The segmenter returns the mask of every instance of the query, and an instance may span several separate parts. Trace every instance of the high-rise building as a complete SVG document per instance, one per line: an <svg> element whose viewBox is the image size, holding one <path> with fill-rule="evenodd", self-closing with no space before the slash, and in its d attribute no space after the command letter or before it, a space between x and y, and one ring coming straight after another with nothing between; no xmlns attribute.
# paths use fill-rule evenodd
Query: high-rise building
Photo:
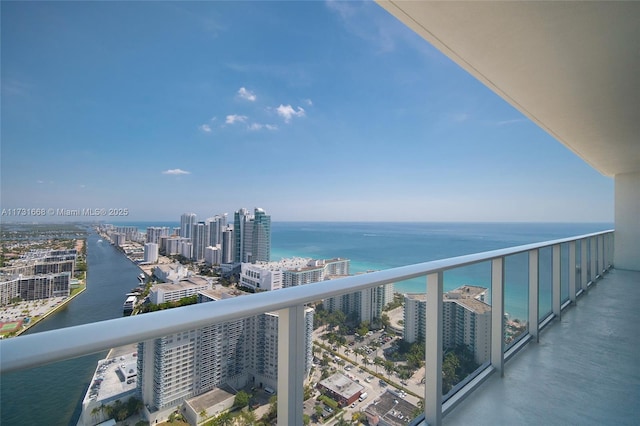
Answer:
<svg viewBox="0 0 640 426"><path fill-rule="evenodd" d="M246 209L242 208L234 213L234 261L236 263L249 262L251 242L252 226L251 221L252 223L253 218Z"/></svg>
<svg viewBox="0 0 640 426"><path fill-rule="evenodd" d="M227 215L226 213L222 215L215 215L214 217L206 219L205 223L207 227L208 241L208 246L215 247L222 244L222 232L226 229L227 223Z"/></svg>
<svg viewBox="0 0 640 426"><path fill-rule="evenodd" d="M138 344L138 391L145 405L145 415L151 423L167 417L181 403L185 400L226 384L239 388L251 383L258 387L277 387L278 314L267 313L257 316L187 331ZM313 308L306 308L305 313L305 347L305 372L310 372L312 357ZM198 295L198 303L213 302L234 296L219 289L200 291Z"/></svg>
<svg viewBox="0 0 640 426"><path fill-rule="evenodd" d="M196 221L196 215L193 213L185 213L181 215L180 228L180 236L186 238L191 238L192 228Z"/></svg>
<svg viewBox="0 0 640 426"><path fill-rule="evenodd" d="M191 237L192 247L193 245L192 254L192 259L196 261L202 261L204 258L204 250L208 245L208 241L205 222L196 222L192 227Z"/></svg>
<svg viewBox="0 0 640 426"><path fill-rule="evenodd" d="M252 234L252 263L259 262L270 262L271 235L271 217L265 213L263 209L257 207L254 212L254 216Z"/></svg>
<svg viewBox="0 0 640 426"><path fill-rule="evenodd" d="M168 237L170 231L168 227L148 227L146 234L146 243L154 243L158 244L160 240L160 237Z"/></svg>
<svg viewBox="0 0 640 426"><path fill-rule="evenodd" d="M204 254L205 262L209 265L219 265L221 262L221 250L217 247L215 247L209 246L205 248L205 256Z"/></svg>
<svg viewBox="0 0 640 426"><path fill-rule="evenodd" d="M393 300L394 288L394 284L391 283L359 291L329 298L324 301L325 308L330 311L341 311L347 315L354 317L357 321L362 322L367 321L371 322L375 319L380 319L382 315L384 307Z"/></svg>
<svg viewBox="0 0 640 426"><path fill-rule="evenodd" d="M443 345L445 349L454 347L458 345L464 345L474 353L475 361L480 364L490 359L490 343L491 307L485 301L487 289L483 287L465 285L443 294ZM424 341L426 330L426 294L406 294L404 301L404 339L409 342Z"/></svg>
<svg viewBox="0 0 640 426"><path fill-rule="evenodd" d="M158 260L158 251L159 251L157 243L146 243L144 246L144 261L148 263L156 263Z"/></svg>
<svg viewBox="0 0 640 426"><path fill-rule="evenodd" d="M235 254L234 245L234 232L233 228L230 224L222 233L222 256L221 263L228 264L234 262L234 252Z"/></svg>
<svg viewBox="0 0 640 426"><path fill-rule="evenodd" d="M234 253L234 263L254 263L257 261L268 262L270 258L271 218L260 208L256 208L253 216L246 209L242 208L234 213L234 238L235 242Z"/></svg>

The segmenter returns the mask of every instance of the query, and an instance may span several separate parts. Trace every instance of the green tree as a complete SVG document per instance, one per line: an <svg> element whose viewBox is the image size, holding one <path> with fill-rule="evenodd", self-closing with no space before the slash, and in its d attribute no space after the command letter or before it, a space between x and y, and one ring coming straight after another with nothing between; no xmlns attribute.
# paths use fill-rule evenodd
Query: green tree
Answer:
<svg viewBox="0 0 640 426"><path fill-rule="evenodd" d="M322 417L323 409L324 408L320 405L315 405L314 409L316 416L318 419Z"/></svg>
<svg viewBox="0 0 640 426"><path fill-rule="evenodd" d="M390 317L385 313L384 312L381 316L380 320L382 325L386 332L389 328L391 324L390 319Z"/></svg>
<svg viewBox="0 0 640 426"><path fill-rule="evenodd" d="M311 420L309 415L305 414L303 414L303 425L307 426L308 425L310 424Z"/></svg>
<svg viewBox="0 0 640 426"><path fill-rule="evenodd" d="M387 373L387 374L391 374L394 370L395 365L394 364L392 361L386 360L384 362L384 368Z"/></svg>
<svg viewBox="0 0 640 426"><path fill-rule="evenodd" d="M227 411L226 411L215 418L213 424L216 426L230 426L232 425L234 421L232 415Z"/></svg>
<svg viewBox="0 0 640 426"><path fill-rule="evenodd" d="M234 400L234 404L236 407L243 408L249 405L250 396L247 392L240 390L236 395Z"/></svg>
<svg viewBox="0 0 640 426"><path fill-rule="evenodd" d="M239 417L240 417L244 425L251 426L255 425L257 420L256 415L254 411L247 410L243 410L240 415Z"/></svg>

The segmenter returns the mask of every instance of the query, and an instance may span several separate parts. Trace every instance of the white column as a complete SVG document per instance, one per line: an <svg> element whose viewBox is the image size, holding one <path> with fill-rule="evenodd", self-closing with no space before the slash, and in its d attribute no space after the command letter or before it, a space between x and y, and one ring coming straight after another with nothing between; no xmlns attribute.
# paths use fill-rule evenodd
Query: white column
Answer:
<svg viewBox="0 0 640 426"><path fill-rule="evenodd" d="M576 305L576 242L572 240L569 244L569 257L568 261L569 277L569 294L572 304Z"/></svg>
<svg viewBox="0 0 640 426"><path fill-rule="evenodd" d="M554 315L560 318L561 314L561 266L560 245L557 244L552 247L552 306Z"/></svg>
<svg viewBox="0 0 640 426"><path fill-rule="evenodd" d="M615 229L614 264L617 269L622 269L640 271L640 172L636 171L637 172L617 174L615 178Z"/></svg>
<svg viewBox="0 0 640 426"><path fill-rule="evenodd" d="M501 377L504 376L504 258L497 258L492 260L492 267L491 274L492 276L491 287L491 365L500 373Z"/></svg>
<svg viewBox="0 0 640 426"><path fill-rule="evenodd" d="M303 392L305 349L305 329L304 306L300 305L278 311L278 394L277 403L278 413L277 424L281 426L302 424L303 414Z"/></svg>
<svg viewBox="0 0 640 426"><path fill-rule="evenodd" d="M425 402L424 406L426 422L431 426L439 426L442 422L442 364L443 346L442 342L443 314L443 273L439 272L427 275L427 292L425 350Z"/></svg>
<svg viewBox="0 0 640 426"><path fill-rule="evenodd" d="M529 332L536 342L539 342L539 250L537 249L529 251Z"/></svg>

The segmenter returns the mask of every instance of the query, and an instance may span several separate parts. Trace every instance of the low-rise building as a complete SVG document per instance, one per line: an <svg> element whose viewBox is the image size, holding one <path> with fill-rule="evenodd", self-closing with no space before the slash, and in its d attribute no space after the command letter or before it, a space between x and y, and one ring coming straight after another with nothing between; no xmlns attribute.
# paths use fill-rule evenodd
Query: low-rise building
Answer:
<svg viewBox="0 0 640 426"><path fill-rule="evenodd" d="M185 297L194 295L203 290L211 289L211 283L202 277L193 276L183 280L182 280L172 284L158 284L153 286L150 292L149 297L151 303L156 304L173 301L177 301Z"/></svg>
<svg viewBox="0 0 640 426"><path fill-rule="evenodd" d="M410 423L416 416L417 407L404 400L400 394L388 390L373 403L368 406L365 410L365 414L369 425L374 426L404 426Z"/></svg>
<svg viewBox="0 0 640 426"><path fill-rule="evenodd" d="M319 382L317 386L321 391L334 400L342 407L344 407L358 400L364 389L364 387L340 373L337 373Z"/></svg>

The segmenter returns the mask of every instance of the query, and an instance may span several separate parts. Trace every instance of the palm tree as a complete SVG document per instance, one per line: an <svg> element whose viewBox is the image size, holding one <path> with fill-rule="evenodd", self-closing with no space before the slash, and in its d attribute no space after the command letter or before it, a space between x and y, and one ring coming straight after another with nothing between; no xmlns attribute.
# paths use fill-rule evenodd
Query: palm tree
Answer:
<svg viewBox="0 0 640 426"><path fill-rule="evenodd" d="M220 415L215 419L213 424L217 426L231 426L233 423L233 419L230 413L228 412L229 411L225 412Z"/></svg>
<svg viewBox="0 0 640 426"><path fill-rule="evenodd" d="M95 406L91 411L90 413L91 415L94 419L95 422L97 417L97 416L100 412L101 414L101 409L99 406Z"/></svg>

